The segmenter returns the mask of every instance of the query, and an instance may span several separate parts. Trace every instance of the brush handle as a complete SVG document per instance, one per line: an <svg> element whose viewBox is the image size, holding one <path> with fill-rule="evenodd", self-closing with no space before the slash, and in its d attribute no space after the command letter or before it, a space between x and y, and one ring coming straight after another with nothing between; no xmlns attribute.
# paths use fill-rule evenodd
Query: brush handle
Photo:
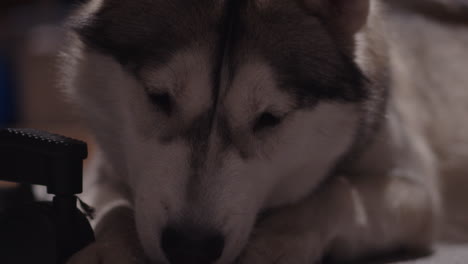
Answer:
<svg viewBox="0 0 468 264"><path fill-rule="evenodd" d="M0 212L0 262L24 264L29 263L40 263L63 264L74 254L94 241L93 231L85 216L76 207L77 199L75 195L82 192L82 181L83 161L87 156L87 146L84 142L51 133L30 129L0 129L0 180L47 186L48 192L55 195L52 203L34 203Z"/></svg>
<svg viewBox="0 0 468 264"><path fill-rule="evenodd" d="M8 129L0 129L0 180L40 185L47 186L48 193L60 195L74 195L82 192L82 183L83 161L87 156L87 144L81 141L50 133L31 129Z"/></svg>

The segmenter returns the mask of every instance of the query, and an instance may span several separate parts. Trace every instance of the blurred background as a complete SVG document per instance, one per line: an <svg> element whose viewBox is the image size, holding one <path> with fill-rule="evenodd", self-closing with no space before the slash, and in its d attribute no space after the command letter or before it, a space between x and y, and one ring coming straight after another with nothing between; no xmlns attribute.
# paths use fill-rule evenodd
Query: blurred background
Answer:
<svg viewBox="0 0 468 264"><path fill-rule="evenodd" d="M73 122L74 118L57 89L57 69L56 62L57 52L62 45L64 34L62 26L64 20L76 1L66 0L1 0L0 5L0 126L16 124L28 126L52 127L60 124Z"/></svg>
<svg viewBox="0 0 468 264"><path fill-rule="evenodd" d="M66 103L65 97L58 85L58 67L56 62L58 53L64 40L64 33L63 24L72 9L82 1L68 0L0 0L0 127L25 127L41 129L88 141L89 142L88 134L79 123L75 113L70 105ZM28 189L10 191L12 184L0 182L0 211L4 204L31 198Z"/></svg>

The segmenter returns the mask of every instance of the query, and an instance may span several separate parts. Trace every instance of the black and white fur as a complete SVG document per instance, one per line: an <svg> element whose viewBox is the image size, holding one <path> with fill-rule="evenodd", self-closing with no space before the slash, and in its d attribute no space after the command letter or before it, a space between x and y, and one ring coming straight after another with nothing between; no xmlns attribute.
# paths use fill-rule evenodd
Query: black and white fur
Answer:
<svg viewBox="0 0 468 264"><path fill-rule="evenodd" d="M384 7L379 1L359 0L299 0L295 1L263 0L234 1L208 0L92 0L85 4L71 20L70 43L64 55L64 82L71 96L78 104L95 135L100 148L88 194L100 217L96 224L97 242L75 256L70 263L138 263L146 259L154 263L243 263L248 264L289 263L306 264L319 262L325 257L337 261L349 261L398 251L423 252L429 250L436 235L441 206L437 155L424 125L413 121L426 102L409 96L397 86L395 52Z"/></svg>

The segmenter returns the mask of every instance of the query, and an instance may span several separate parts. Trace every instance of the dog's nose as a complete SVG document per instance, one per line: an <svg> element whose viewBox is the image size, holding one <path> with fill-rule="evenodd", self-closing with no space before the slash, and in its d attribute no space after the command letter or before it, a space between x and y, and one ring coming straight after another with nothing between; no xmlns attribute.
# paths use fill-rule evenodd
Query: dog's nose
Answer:
<svg viewBox="0 0 468 264"><path fill-rule="evenodd" d="M180 227L168 226L163 230L161 238L161 247L170 263L173 264L209 264L213 263L221 257L224 247L224 237L219 233L202 229L198 229L193 227Z"/></svg>

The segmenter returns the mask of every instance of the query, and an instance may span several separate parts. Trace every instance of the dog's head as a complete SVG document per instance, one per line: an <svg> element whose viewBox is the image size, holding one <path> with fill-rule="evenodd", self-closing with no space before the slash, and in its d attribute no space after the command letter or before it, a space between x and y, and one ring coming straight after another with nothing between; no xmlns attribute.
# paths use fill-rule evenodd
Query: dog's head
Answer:
<svg viewBox="0 0 468 264"><path fill-rule="evenodd" d="M361 107L368 94L365 78L353 60L354 34L365 24L368 10L368 0L300 0L294 1L272 0L234 1L208 0L95 0L86 4L74 19L69 66L69 83L95 133L103 151L122 181L127 182L131 189L139 235L147 255L156 262L169 260L173 263L193 263L232 262L245 245L259 214L267 209L280 207L296 202L312 192L352 147L360 129Z"/></svg>

